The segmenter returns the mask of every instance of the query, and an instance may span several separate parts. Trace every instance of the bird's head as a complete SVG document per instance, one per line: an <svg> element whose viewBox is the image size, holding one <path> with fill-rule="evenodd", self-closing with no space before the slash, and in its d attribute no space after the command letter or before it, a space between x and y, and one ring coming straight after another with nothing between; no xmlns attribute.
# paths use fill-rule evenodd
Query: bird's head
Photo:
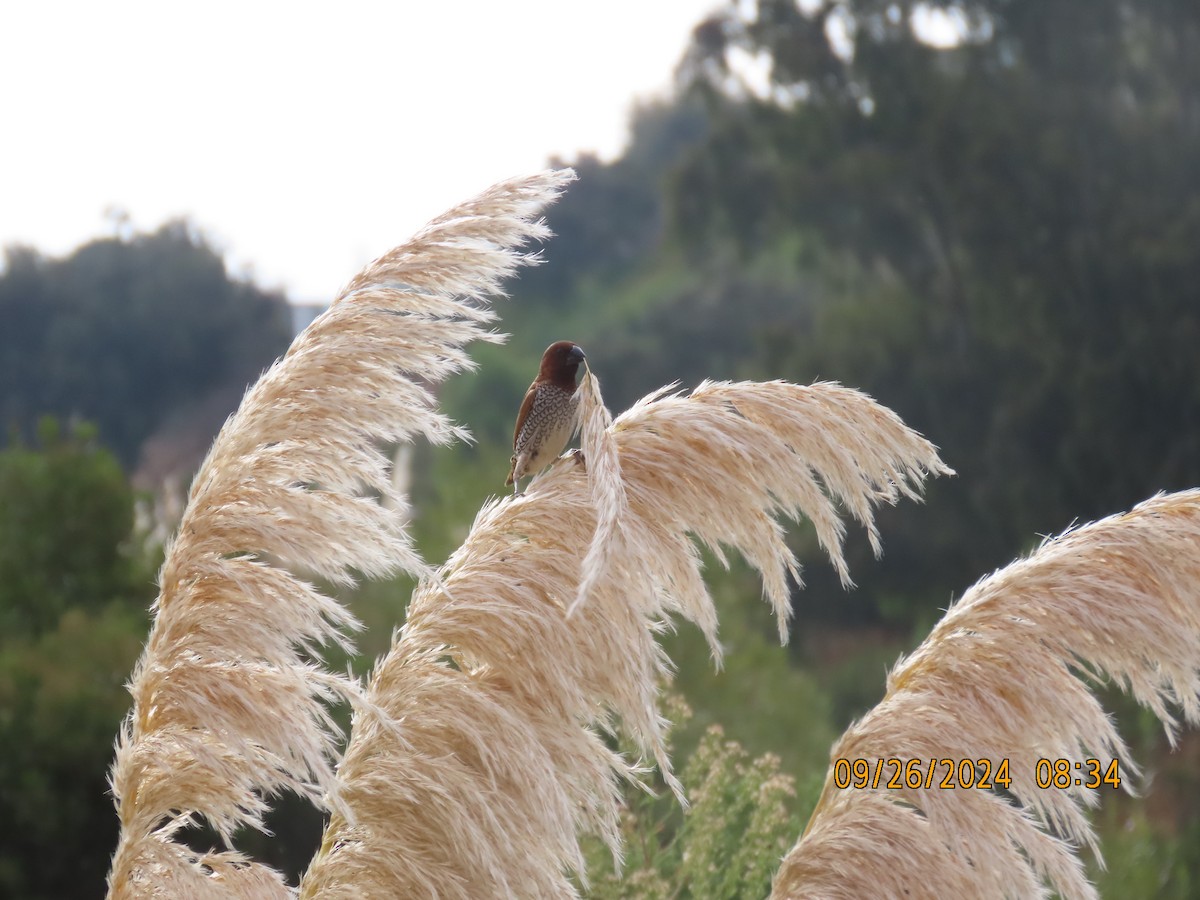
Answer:
<svg viewBox="0 0 1200 900"><path fill-rule="evenodd" d="M549 346L543 354L539 371L539 380L549 381L574 390L579 365L587 358L584 351L571 341L557 341Z"/></svg>

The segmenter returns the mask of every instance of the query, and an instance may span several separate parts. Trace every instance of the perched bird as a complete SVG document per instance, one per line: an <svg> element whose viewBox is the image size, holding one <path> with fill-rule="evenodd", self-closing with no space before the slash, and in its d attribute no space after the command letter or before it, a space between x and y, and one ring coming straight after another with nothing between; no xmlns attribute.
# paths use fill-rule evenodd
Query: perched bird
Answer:
<svg viewBox="0 0 1200 900"><path fill-rule="evenodd" d="M509 475L505 483L514 485L514 494L520 495L520 480L535 474L555 460L560 455L576 428L578 402L576 378L579 365L586 358L582 349L569 341L559 341L550 345L544 352L537 377L527 391L517 417L514 433L514 448Z"/></svg>

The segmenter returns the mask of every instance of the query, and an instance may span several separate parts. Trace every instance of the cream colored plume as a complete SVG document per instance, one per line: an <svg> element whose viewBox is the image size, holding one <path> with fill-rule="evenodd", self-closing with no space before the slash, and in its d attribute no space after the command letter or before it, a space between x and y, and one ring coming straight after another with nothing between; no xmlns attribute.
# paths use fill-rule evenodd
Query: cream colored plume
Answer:
<svg viewBox="0 0 1200 900"><path fill-rule="evenodd" d="M924 773L930 759L989 760L994 774L1007 759L1012 801L993 791L974 789L837 789L831 769L820 801L803 836L784 861L775 881L774 897L977 896L1095 898L1075 851L1079 845L1096 846L1085 808L1099 803L1099 793L1073 783L1094 778L1087 760L1096 759L1103 775L1114 759L1125 788L1137 772L1126 745L1078 673L1115 680L1162 719L1174 741L1176 707L1188 723L1200 725L1200 490L1153 497L1128 512L1070 531L976 584L950 609L923 644L890 672L886 698L843 736L833 750L832 759L866 759L872 773L877 759L921 760ZM1037 787L1038 760L1070 762L1068 786Z"/></svg>
<svg viewBox="0 0 1200 900"><path fill-rule="evenodd" d="M587 468L591 496L598 513L598 522L583 563L582 575L576 598L568 608L568 615L573 614L602 575L609 557L617 557L626 549L616 542L624 541L622 522L627 512L627 502L616 438L611 428L612 416L603 403L598 381L589 367L579 389L580 400L579 409L582 452Z"/></svg>
<svg viewBox="0 0 1200 900"><path fill-rule="evenodd" d="M501 183L430 223L416 237L367 266L254 386L221 431L192 485L187 509L162 568L152 631L132 679L133 710L119 738L111 779L122 828L109 881L110 897L286 896L288 891L277 873L230 852L199 856L174 840L179 829L202 817L228 842L240 826L261 827L269 798L286 789L339 810L332 769L338 735L326 704L361 693L357 682L325 671L311 660L322 644L350 645L343 631L356 625L347 610L302 579L315 577L339 584L403 571L426 574L404 528L405 499L394 489L383 444L407 441L417 434L442 444L464 434L437 411L426 386L472 364L462 348L472 340L497 340L485 327L494 317L486 305L504 277L533 259L518 248L549 233L536 216L575 175L564 170Z"/></svg>
<svg viewBox="0 0 1200 900"><path fill-rule="evenodd" d="M719 553L721 544L735 548L760 569L786 635L788 576L798 569L776 515L809 516L844 579L838 501L872 531L872 503L918 492L927 474L946 472L933 446L864 394L830 384L706 383L688 396L652 394L610 425L590 374L580 390L584 456L565 455L519 497L493 500L480 512L466 541L442 569L440 583L428 581L415 594L405 626L371 677L367 704L358 710L338 780L348 814L334 813L317 858L300 885L303 897L424 896L456 898L574 896L573 872L583 880L580 832L600 833L619 854L617 787L638 768L610 751L602 735L618 727L628 733L674 788L658 692L671 667L655 637L677 616L698 623L718 656L717 623L692 534ZM580 585L588 568L593 583L581 603Z"/></svg>

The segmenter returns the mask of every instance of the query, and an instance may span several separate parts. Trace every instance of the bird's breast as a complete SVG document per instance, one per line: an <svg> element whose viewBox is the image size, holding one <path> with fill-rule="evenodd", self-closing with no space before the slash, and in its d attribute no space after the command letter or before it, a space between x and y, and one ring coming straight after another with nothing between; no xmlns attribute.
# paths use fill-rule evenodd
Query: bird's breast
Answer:
<svg viewBox="0 0 1200 900"><path fill-rule="evenodd" d="M527 453L529 461L528 471L535 472L548 465L563 451L575 428L578 403L578 396L553 385L543 384L538 387L528 415L518 435L515 450L517 454Z"/></svg>

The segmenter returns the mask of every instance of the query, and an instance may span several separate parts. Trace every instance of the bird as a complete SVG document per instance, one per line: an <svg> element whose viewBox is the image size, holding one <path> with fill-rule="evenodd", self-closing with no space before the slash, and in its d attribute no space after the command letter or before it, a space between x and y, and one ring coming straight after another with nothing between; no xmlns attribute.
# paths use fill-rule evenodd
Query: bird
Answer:
<svg viewBox="0 0 1200 900"><path fill-rule="evenodd" d="M514 485L514 496L522 494L520 483L523 478L537 474L559 456L576 429L578 402L576 379L579 366L586 358L584 351L573 342L564 340L553 343L544 351L537 376L524 396L515 424L510 472L504 485Z"/></svg>

